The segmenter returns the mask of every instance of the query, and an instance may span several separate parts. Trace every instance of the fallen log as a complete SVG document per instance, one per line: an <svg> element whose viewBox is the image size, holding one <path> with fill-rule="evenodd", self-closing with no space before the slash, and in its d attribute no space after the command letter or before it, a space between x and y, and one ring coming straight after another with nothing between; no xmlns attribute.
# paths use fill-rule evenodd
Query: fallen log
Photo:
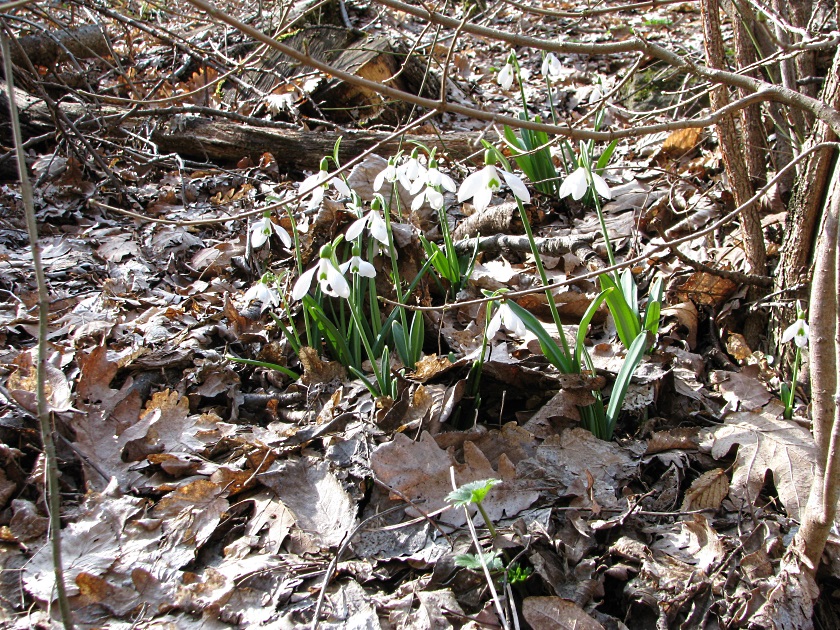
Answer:
<svg viewBox="0 0 840 630"><path fill-rule="evenodd" d="M340 159L346 162L376 145L376 152L385 156L396 153L400 149L412 148L399 138L387 140L390 134L383 132L359 131L338 132L332 131L300 131L265 129L236 124L225 121L191 118L180 128L155 130L151 139L162 153L177 153L183 157L211 161L235 162L246 156L258 159L262 153L269 152L274 156L280 168L316 170L323 156L331 154L337 139L341 138ZM453 160L465 159L477 151L478 135L470 133L448 133L437 135L406 135L406 139L422 143L430 148L435 147Z"/></svg>
<svg viewBox="0 0 840 630"><path fill-rule="evenodd" d="M14 64L23 67L27 66L27 57L34 66L51 67L58 63L66 61L72 57L78 58L109 57L111 53L106 36L100 25L96 24L91 24L72 29L50 32L45 32L18 38L11 46L11 57Z"/></svg>

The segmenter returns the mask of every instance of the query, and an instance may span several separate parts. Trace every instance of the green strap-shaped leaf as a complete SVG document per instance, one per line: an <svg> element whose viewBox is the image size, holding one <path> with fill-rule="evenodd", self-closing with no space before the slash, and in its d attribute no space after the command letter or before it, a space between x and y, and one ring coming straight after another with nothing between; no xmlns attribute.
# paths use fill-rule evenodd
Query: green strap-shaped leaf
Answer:
<svg viewBox="0 0 840 630"><path fill-rule="evenodd" d="M580 360L582 351L584 347L586 335L591 321L601 304L613 289L611 288L603 291L592 301L581 319L576 336L576 343L574 353L574 364L579 372L581 364Z"/></svg>
<svg viewBox="0 0 840 630"><path fill-rule="evenodd" d="M619 338L624 346L628 348L635 338L640 332L640 326L638 316L632 312L623 295L613 279L609 274L602 274L599 279L602 290L612 289L606 297L606 302L615 322L616 328Z"/></svg>
<svg viewBox="0 0 840 630"><path fill-rule="evenodd" d="M516 316L518 316L528 330L530 330L537 337L543 352L548 360L564 374L573 373L573 365L554 340L545 329L541 322L531 313L511 300L510 299L507 303ZM562 330L558 330L559 334L564 334Z"/></svg>
<svg viewBox="0 0 840 630"><path fill-rule="evenodd" d="M352 355L344 337L326 315L320 306L308 295L303 298L304 306L315 321L317 326L325 336L328 344L340 362L344 365L349 366L353 365Z"/></svg>
<svg viewBox="0 0 840 630"><path fill-rule="evenodd" d="M664 286L662 278L658 277L650 289L648 303L646 307L644 321L644 329L654 334L658 333L661 310Z"/></svg>
<svg viewBox="0 0 840 630"><path fill-rule="evenodd" d="M281 365L262 361L242 358L227 355L226 358L229 360L237 363L266 368L278 371L288 376L294 380L298 379L301 376L292 370Z"/></svg>
<svg viewBox="0 0 840 630"><path fill-rule="evenodd" d="M607 432L607 439L611 439L628 388L633 374L644 356L647 343L647 332L641 332L632 342L622 365L617 375L606 410Z"/></svg>

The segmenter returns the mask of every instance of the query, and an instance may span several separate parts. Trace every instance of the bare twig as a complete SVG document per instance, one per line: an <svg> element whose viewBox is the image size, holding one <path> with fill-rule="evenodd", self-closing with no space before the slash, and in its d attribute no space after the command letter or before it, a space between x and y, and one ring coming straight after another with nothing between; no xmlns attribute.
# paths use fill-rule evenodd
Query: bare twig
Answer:
<svg viewBox="0 0 840 630"><path fill-rule="evenodd" d="M64 580L61 539L60 491L55 447L52 436L52 426L46 391L46 359L49 298L43 266L35 212L32 187L28 176L19 118L14 97L13 71L9 44L4 34L0 32L0 42L9 97L9 111L17 159L22 196L38 291L39 316L37 362L37 411L44 451L47 501L49 516L49 532L58 602L65 630L72 630L74 625Z"/></svg>

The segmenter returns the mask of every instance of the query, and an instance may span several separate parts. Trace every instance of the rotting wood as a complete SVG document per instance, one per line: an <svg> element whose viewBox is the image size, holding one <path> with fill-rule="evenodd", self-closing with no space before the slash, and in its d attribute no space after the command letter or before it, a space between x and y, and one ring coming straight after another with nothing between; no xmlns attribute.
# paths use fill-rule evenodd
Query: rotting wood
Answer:
<svg viewBox="0 0 840 630"><path fill-rule="evenodd" d="M51 66L68 60L72 56L82 60L92 57L108 57L111 53L105 33L99 24L87 24L74 29L58 31L52 31L18 38L11 48L12 62L18 66L25 66L27 56L34 66Z"/></svg>

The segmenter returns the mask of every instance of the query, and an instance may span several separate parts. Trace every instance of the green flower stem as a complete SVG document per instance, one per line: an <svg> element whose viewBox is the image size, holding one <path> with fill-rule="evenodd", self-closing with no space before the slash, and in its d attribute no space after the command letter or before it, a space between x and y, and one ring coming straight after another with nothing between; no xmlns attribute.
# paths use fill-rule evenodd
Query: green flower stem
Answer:
<svg viewBox="0 0 840 630"><path fill-rule="evenodd" d="M286 210L290 220L294 244L295 254L298 276L301 276L304 272L301 249L299 233L297 229L293 214L290 208L286 205ZM307 343L310 347L314 347L316 343L312 332L311 323L308 311L304 307L303 312Z"/></svg>
<svg viewBox="0 0 840 630"><path fill-rule="evenodd" d="M554 103L553 104L552 88L551 81L547 75L545 78L548 92L548 96L551 114L553 123L555 126L558 125L556 110Z"/></svg>
<svg viewBox="0 0 840 630"><path fill-rule="evenodd" d="M516 199L521 218L531 249L542 284L547 287L549 283L542 261L540 252L539 252L534 238L533 231L522 201L514 195ZM563 350L567 358L571 362L572 355L566 339L561 320L551 290L547 288L546 293L548 301L548 305L562 344Z"/></svg>
<svg viewBox="0 0 840 630"><path fill-rule="evenodd" d="M381 318L378 295L376 287L376 278L368 278L367 284L369 295L371 316L370 318L372 329L374 336L379 336L381 329ZM369 239L368 244L368 251L366 260L372 262L374 257L378 241L374 239Z"/></svg>
<svg viewBox="0 0 840 630"><path fill-rule="evenodd" d="M603 213L599 196L594 187L591 177L591 173L587 168L587 176L589 180L589 189L592 191L595 202L598 217L605 243L609 264L612 267L616 265L615 259ZM617 283L619 281L619 277L617 271L615 275Z"/></svg>
<svg viewBox="0 0 840 630"><path fill-rule="evenodd" d="M497 535L497 532L489 516L485 510L481 502L474 503L475 504L485 523L491 536L491 538L495 539Z"/></svg>
<svg viewBox="0 0 840 630"><path fill-rule="evenodd" d="M797 345L791 377L791 385L787 400L783 401L785 405L784 416L787 420L792 417L793 407L795 399L795 394L798 378L798 373L801 362L801 348Z"/></svg>
<svg viewBox="0 0 840 630"><path fill-rule="evenodd" d="M516 74L516 78L520 89L520 93L523 107L523 113L526 121L530 120L528 113L528 104L526 96L524 90L524 86L521 77L521 68L515 55L513 57L513 64Z"/></svg>
<svg viewBox="0 0 840 630"><path fill-rule="evenodd" d="M395 292L397 296L397 301L402 304L405 303L398 266L390 216L390 204L385 203L384 197L382 197L383 205L382 210L388 236L388 244L392 271L391 278L395 288ZM392 199L396 199L398 212L402 217L399 191L397 188L398 182L394 181L392 185ZM404 308L400 307L401 323L405 331L409 330L407 317Z"/></svg>
<svg viewBox="0 0 840 630"><path fill-rule="evenodd" d="M373 370L376 381L380 388L380 395L387 395L387 392L382 392L382 387L383 381L377 363L377 359L374 354L373 350L366 335L360 333L359 337L364 347ZM357 330L362 331L362 317L358 310L358 306L353 301L348 300L349 309ZM361 367L361 362L358 363Z"/></svg>

